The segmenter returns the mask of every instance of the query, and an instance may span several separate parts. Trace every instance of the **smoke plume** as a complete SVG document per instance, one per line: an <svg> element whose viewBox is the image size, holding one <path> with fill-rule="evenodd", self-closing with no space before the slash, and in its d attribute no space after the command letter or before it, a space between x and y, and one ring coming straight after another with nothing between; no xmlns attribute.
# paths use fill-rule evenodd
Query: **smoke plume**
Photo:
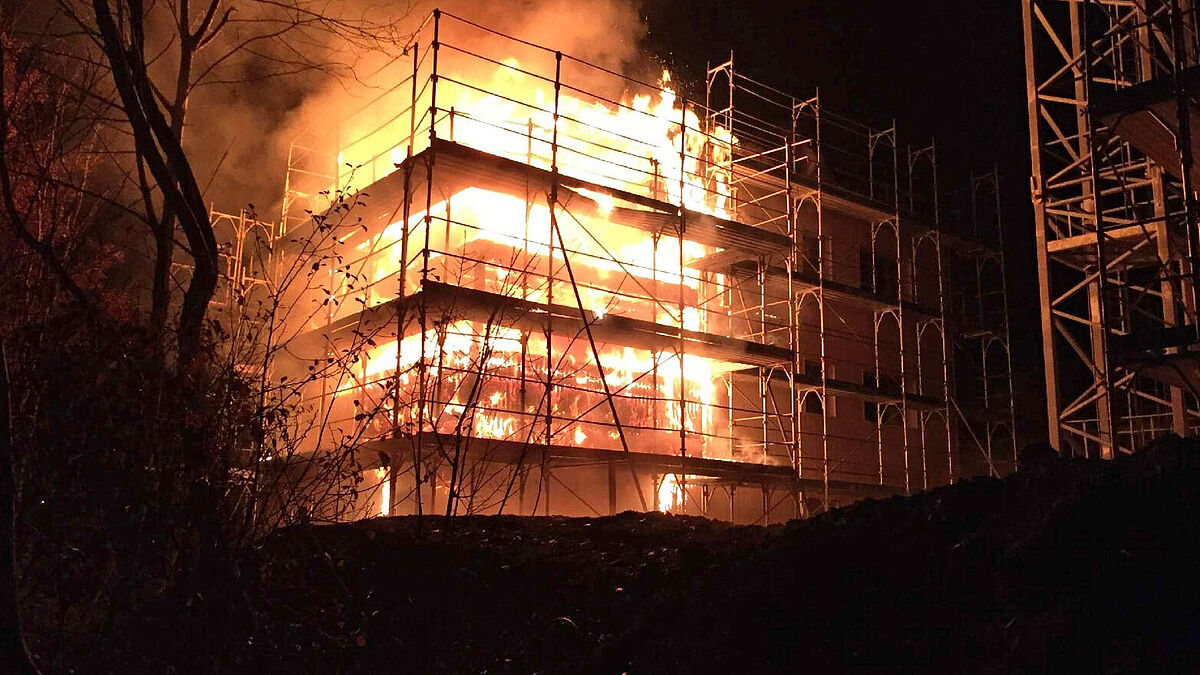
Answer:
<svg viewBox="0 0 1200 675"><path fill-rule="evenodd" d="M411 72L412 60L403 55L405 39L419 28L435 7L499 33L557 50L606 69L653 82L658 65L639 48L646 31L635 0L519 0L501 3L458 0L447 2L381 3L364 1L331 3L331 10L380 25L397 24L402 30L368 48L336 31L298 31L289 43L269 44L240 52L211 83L196 90L189 103L189 126L184 139L207 199L220 210L233 211L252 203L261 220L278 219L288 151L293 142L333 155L344 140L346 117L357 114L352 124L364 129L396 114L388 105L356 113L366 103L380 97ZM511 49L515 42L468 28L460 36L459 45L490 56ZM612 87L612 79L570 61L572 81L586 87L590 78ZM545 72L552 57L518 49L522 68ZM295 58L295 50L303 52L310 66L289 74L279 65ZM454 65L448 48L439 72ZM465 78L488 77L481 71L459 74ZM231 43L245 36L230 34L222 38ZM620 98L620 91L604 93Z"/></svg>

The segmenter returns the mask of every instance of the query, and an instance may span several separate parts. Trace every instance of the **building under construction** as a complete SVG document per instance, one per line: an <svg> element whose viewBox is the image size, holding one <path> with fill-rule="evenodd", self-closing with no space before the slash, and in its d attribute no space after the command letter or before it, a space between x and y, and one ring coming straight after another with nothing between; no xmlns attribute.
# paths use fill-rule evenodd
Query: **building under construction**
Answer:
<svg viewBox="0 0 1200 675"><path fill-rule="evenodd" d="M1196 154L1200 148L1194 117L1200 85L1200 23L1192 0L1156 0L1149 2L1023 0L1025 49L1043 338L1051 444L1065 454L1109 458L1117 452L1134 452L1163 433L1195 434L1198 426L1197 293L1200 286L1200 240L1197 233Z"/></svg>
<svg viewBox="0 0 1200 675"><path fill-rule="evenodd" d="M343 113L337 157L293 146L282 219L264 231L276 259L312 255L305 242L336 231L332 250L313 263L306 287L290 296L293 337L271 367L279 377L300 377L315 364L344 360L341 373L305 384L305 410L379 457L365 473L378 487L361 504L361 513L497 513L591 515L655 508L751 523L779 522L865 497L912 493L976 473L1003 473L1015 467L1014 422L997 175L961 179L969 212L951 214L941 204L934 147L901 147L895 127L873 128L824 109L818 96L798 99L744 76L730 60L709 69L702 103L677 94L666 81L640 81L435 11L404 54L371 76L380 86L361 109ZM218 215L243 236L258 226ZM319 456L320 439L304 450ZM248 284L255 275L229 273Z"/></svg>

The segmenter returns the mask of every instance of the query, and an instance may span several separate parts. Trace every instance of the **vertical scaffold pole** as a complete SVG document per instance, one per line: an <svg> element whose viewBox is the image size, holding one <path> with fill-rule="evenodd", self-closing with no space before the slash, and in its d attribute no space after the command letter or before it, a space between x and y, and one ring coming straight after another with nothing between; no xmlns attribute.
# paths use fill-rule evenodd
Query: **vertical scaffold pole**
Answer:
<svg viewBox="0 0 1200 675"><path fill-rule="evenodd" d="M1048 439L1051 446L1062 454L1068 449L1061 444L1060 393L1057 378L1058 368L1054 342L1054 329L1051 299L1049 256L1047 248L1049 223L1041 158L1039 89L1035 58L1038 51L1034 47L1035 15L1034 0L1022 0L1022 16L1024 32L1024 50L1026 73L1027 115L1029 122L1031 157L1031 194L1034 206L1036 250L1038 269L1038 289L1041 325L1043 360L1045 370L1047 422Z"/></svg>
<svg viewBox="0 0 1200 675"><path fill-rule="evenodd" d="M429 278L430 248L430 234L432 227L433 177L437 140L437 101L438 63L440 47L440 10L433 11L434 23L432 44L430 94L430 145L425 163L426 171L426 198L424 222L421 279L422 287ZM423 514L423 505L421 485L428 477L423 474L422 468L425 420L429 403L427 338L429 317L426 299L418 304L420 336L419 340L420 348L418 368L417 421L414 437L414 466L415 496L418 517ZM435 498L435 484L430 480L430 499Z"/></svg>
<svg viewBox="0 0 1200 675"><path fill-rule="evenodd" d="M822 416L821 438L823 505L825 510L829 510L830 496L829 432L828 426L830 401L828 393L829 369L829 356L827 339L825 287L828 270L825 259L831 254L826 250L827 244L824 228L823 213L823 183L824 177L822 139L822 119L819 88L811 101L814 118L814 152L816 163L816 177L817 187L815 196L818 254L817 268L818 276L818 310Z"/></svg>
<svg viewBox="0 0 1200 675"><path fill-rule="evenodd" d="M419 41L414 41L412 46L413 64L409 112L410 120L410 131L405 161L403 166L404 188L402 207L401 250L397 294L396 338L397 342L397 366L393 376L392 409L393 437L399 444L403 437L400 421L401 375L399 364L403 362L401 352L406 324L406 290L412 195L411 185L416 127L416 108L419 59ZM389 473L391 480L391 514L398 514L402 496L399 487L400 462L393 458ZM415 496L419 506L419 451L415 445L411 454L413 465Z"/></svg>
<svg viewBox="0 0 1200 675"><path fill-rule="evenodd" d="M942 354L941 363L943 393L943 422L945 434L947 461L947 479L949 483L955 483L955 451L951 429L950 407L951 403L951 385L950 360L948 352L950 344L947 334L946 317L946 298L944 252L940 235L936 241L937 251L937 264L939 303L939 327Z"/></svg>
<svg viewBox="0 0 1200 675"><path fill-rule="evenodd" d="M950 346L946 322L946 283L943 242L941 234L940 205L940 195L937 166L936 143L931 141L931 173L933 193L933 214L936 237L934 243L936 247L938 290L938 327L940 335L942 382L942 413L947 455L947 481L952 484L955 480L954 451L953 435L951 431L950 412L951 383L949 350ZM927 452L923 446L922 453Z"/></svg>
<svg viewBox="0 0 1200 675"><path fill-rule="evenodd" d="M1175 90L1177 126L1176 140L1177 150L1180 154L1180 179L1185 209L1187 241L1189 253L1189 263L1192 280L1192 299L1194 308L1200 307L1200 225L1197 221L1198 210L1192 175L1194 160L1192 152L1191 119L1191 93L1183 79L1185 43L1184 30L1184 20L1178 0L1170 0L1171 20L1172 60L1171 67ZM1195 337L1200 341L1200 320L1194 320L1193 324Z"/></svg>
<svg viewBox="0 0 1200 675"><path fill-rule="evenodd" d="M680 135L680 162L678 218L678 289L679 331L678 335L679 377L678 383L680 454L681 458L687 456L687 430L685 343L685 305L684 248L686 225L686 215L685 196L687 187L686 178L687 154L686 148L688 100L684 98L681 104ZM686 513L687 505L687 493L686 474L680 472L677 482L680 488L680 509Z"/></svg>
<svg viewBox="0 0 1200 675"><path fill-rule="evenodd" d="M800 302L794 290L794 277L797 267L801 237L798 208L795 202L792 183L793 155L796 138L795 99L789 99L790 126L785 137L784 154L785 203L790 249L786 262L787 284L788 329L789 347L793 356L790 372L787 373L789 390L791 447L789 449L796 481L794 491L797 495L801 471L801 447L800 440L802 405L798 398L796 379L803 366L800 350Z"/></svg>
<svg viewBox="0 0 1200 675"><path fill-rule="evenodd" d="M553 437L553 390L554 364L552 343L553 335L552 322L547 318L544 328L546 358L545 387L545 443L542 455L540 482L545 492L545 514L550 515L550 483L552 474L551 449ZM561 88L561 76L562 52L555 51L554 106L552 121L551 146L551 181L548 204L551 214L557 206L559 181L558 152L558 140ZM554 217L548 223L547 243L548 253L547 284L547 306L553 306L555 277L554 262ZM564 247L563 254L565 260L566 252Z"/></svg>
<svg viewBox="0 0 1200 675"><path fill-rule="evenodd" d="M992 173L994 206L996 215L996 229L1002 301L1003 333L1002 337L1005 355L1005 371L1007 379L1008 400L1007 402L1011 457L1014 469L1017 465L1018 455L1016 433L1015 402L1011 348L1011 331L1005 250L1003 220L1001 209L1000 184L1000 175L998 167L994 165ZM1168 293L1165 297L1171 297Z"/></svg>
<svg viewBox="0 0 1200 675"><path fill-rule="evenodd" d="M1080 139L1088 158L1088 176L1096 237L1096 281L1088 287L1093 337L1092 341L1094 366L1099 371L1096 385L1100 390L1096 399L1100 453L1102 458L1110 458L1118 445L1115 433L1112 392L1113 384L1111 364L1108 355L1108 334L1110 329L1108 252L1106 245L1106 229L1102 201L1104 197L1100 188L1099 147L1093 110L1089 102L1081 119L1085 137ZM1081 42L1077 53L1082 54L1082 81L1077 88L1080 100L1090 101L1093 72L1091 38L1088 22L1089 8L1095 0L1085 0L1081 20L1073 22L1072 37ZM1078 12L1076 5L1071 4L1071 11Z"/></svg>
<svg viewBox="0 0 1200 675"><path fill-rule="evenodd" d="M905 282L900 205L898 164L898 142L895 120L890 131L893 160L893 224L896 247L896 300L894 308L898 334L900 390L899 408L902 452L904 459L904 484L906 493L911 493L911 464L908 434L907 395L907 356L905 346L905 329L903 305L905 298Z"/></svg>

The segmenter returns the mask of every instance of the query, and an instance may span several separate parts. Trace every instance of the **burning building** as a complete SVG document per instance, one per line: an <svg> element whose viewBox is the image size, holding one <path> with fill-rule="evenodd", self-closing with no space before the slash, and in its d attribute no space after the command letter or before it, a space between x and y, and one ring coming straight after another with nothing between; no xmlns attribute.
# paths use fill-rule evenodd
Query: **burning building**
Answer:
<svg viewBox="0 0 1200 675"><path fill-rule="evenodd" d="M405 52L372 76L385 83L362 108L343 114L337 160L293 146L282 221L265 229L276 263L303 260L308 282L288 297L288 343L271 365L273 376L301 381L315 364L338 363L337 376L309 377L303 386L305 411L334 432L314 435L302 452L317 457L332 434L353 438L373 459L362 466L370 490L360 513L497 513L595 515L630 509L660 509L747 522L776 522L869 496L910 493L980 471L1003 472L1015 463L1001 248L964 237L971 227L999 236L995 174L971 180L977 218L963 224L940 212L934 150L899 148L895 128L875 129L825 110L818 98L794 98L736 72L732 59L708 70L705 102L687 100L668 81L643 82L442 12L433 12ZM312 241L321 236L329 243L311 267Z"/></svg>

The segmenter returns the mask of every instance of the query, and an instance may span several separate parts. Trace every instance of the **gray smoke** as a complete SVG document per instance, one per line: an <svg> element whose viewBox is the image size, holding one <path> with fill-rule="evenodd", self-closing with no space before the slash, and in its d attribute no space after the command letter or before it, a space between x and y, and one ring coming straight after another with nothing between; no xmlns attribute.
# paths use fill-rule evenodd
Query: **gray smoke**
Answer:
<svg viewBox="0 0 1200 675"><path fill-rule="evenodd" d="M394 23L398 30L372 45L335 31L304 28L283 41L265 42L241 51L214 71L209 83L196 90L189 101L189 125L184 138L206 198L220 210L233 211L252 203L263 220L276 220L281 199L288 148L293 141L335 153L340 116L392 85L401 70L380 67L399 57L404 38L419 26L435 6L498 32L549 47L610 70L653 81L658 66L638 48L646 32L635 0L518 0L511 2L485 2L466 0L447 2L380 3L361 0L326 3L327 11L382 26ZM507 42L476 33L470 48L493 55L505 50ZM250 35L248 27L222 35L223 43L207 50L216 54ZM272 76L296 61L306 61L309 67L298 72ZM597 72L576 72L576 77L593 77Z"/></svg>

